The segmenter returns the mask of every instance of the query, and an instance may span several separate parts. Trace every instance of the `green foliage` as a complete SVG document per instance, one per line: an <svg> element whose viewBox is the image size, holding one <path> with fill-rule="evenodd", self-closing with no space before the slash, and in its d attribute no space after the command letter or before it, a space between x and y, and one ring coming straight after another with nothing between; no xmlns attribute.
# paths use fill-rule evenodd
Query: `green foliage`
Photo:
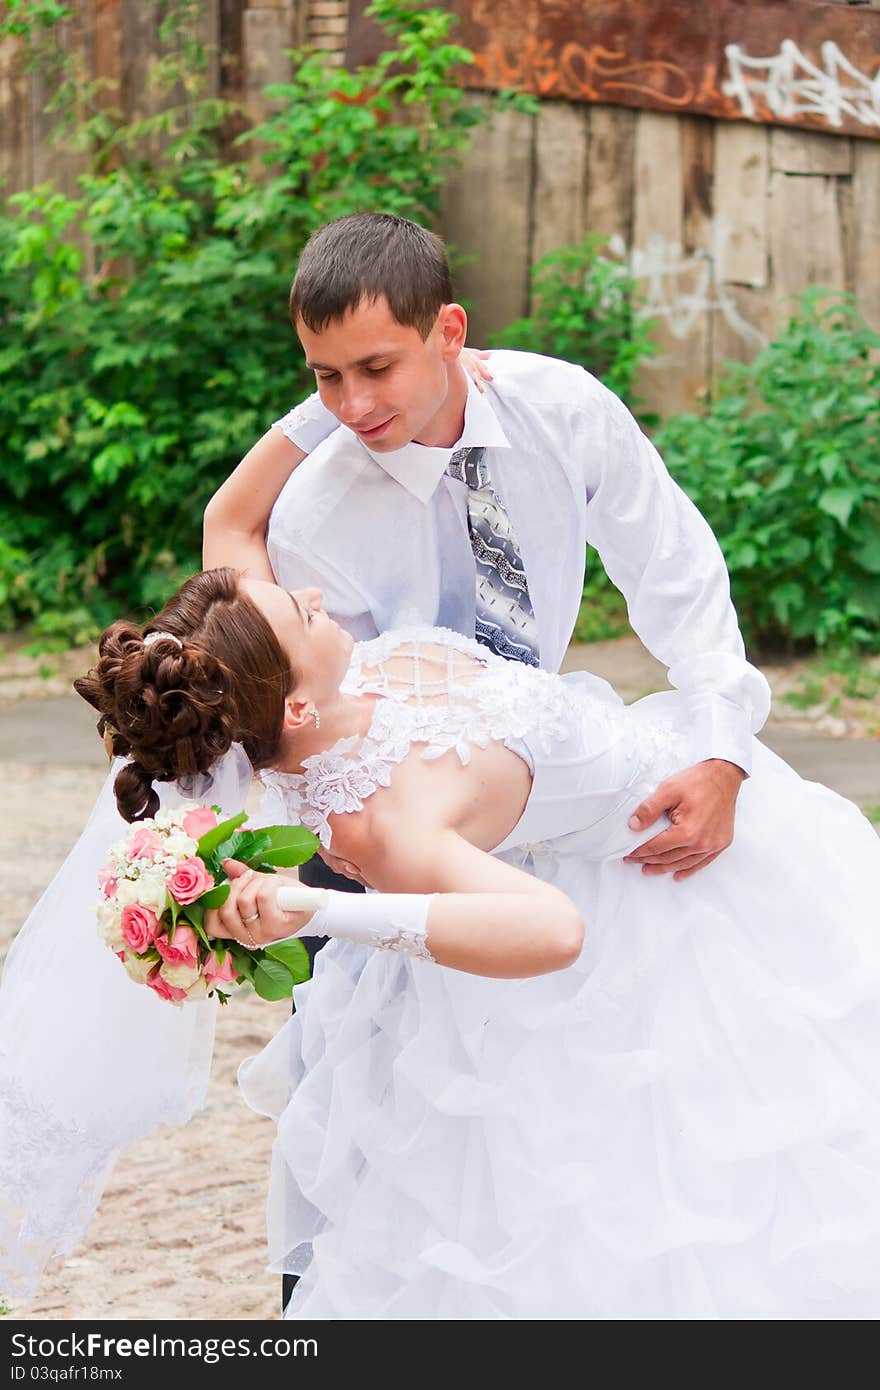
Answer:
<svg viewBox="0 0 880 1390"><path fill-rule="evenodd" d="M532 312L491 337L494 346L539 353L582 365L628 403L633 404L633 381L639 363L654 351L650 338L650 323L640 315L635 282L621 262L600 254L608 239L590 235L580 245L553 250L536 263L531 275Z"/></svg>
<svg viewBox="0 0 880 1390"><path fill-rule="evenodd" d="M850 297L816 289L804 293L799 310L781 334L748 366L731 366L716 398L703 413L676 416L662 427L656 440L670 470L699 507L717 535L728 564L734 599L747 640L766 648L836 644L880 649L880 369L876 357L880 337L866 326Z"/></svg>
<svg viewBox="0 0 880 1390"><path fill-rule="evenodd" d="M587 546L586 576L581 603L573 634L573 641L580 643L586 643L609 640L628 634L631 630L624 598L608 577L596 550Z"/></svg>
<svg viewBox="0 0 880 1390"><path fill-rule="evenodd" d="M284 307L299 251L312 230L330 218L360 209L390 211L429 223L438 212L442 179L479 115L455 84L454 69L471 55L446 40L455 17L439 10L409 10L393 0L377 0L373 12L395 41L374 65L349 74L329 67L318 54L294 54L294 80L268 89L278 108L263 125L239 138L240 158L228 158L228 107L198 98L198 48L178 43L178 65L159 75L185 90L180 105L114 133L71 199L46 184L11 197L0 216L0 417L7 457L0 484L0 618L6 625L39 612L87 612L102 625L124 610L157 605L199 562L202 512L207 499L269 423L312 387ZM15 13L40 25L53 6L21 2ZM183 0L176 12L187 16L198 7ZM125 164L107 171L107 160L122 156Z"/></svg>

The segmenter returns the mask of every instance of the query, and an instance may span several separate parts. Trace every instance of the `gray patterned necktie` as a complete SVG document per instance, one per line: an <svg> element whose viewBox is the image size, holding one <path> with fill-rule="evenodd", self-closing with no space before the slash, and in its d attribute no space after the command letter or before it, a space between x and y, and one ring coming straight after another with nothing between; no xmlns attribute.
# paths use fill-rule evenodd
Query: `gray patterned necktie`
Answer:
<svg viewBox="0 0 880 1390"><path fill-rule="evenodd" d="M467 484L468 527L476 566L476 639L504 658L539 666L538 632L520 552L504 505L492 485L484 447L458 449L451 457L446 469L450 476Z"/></svg>

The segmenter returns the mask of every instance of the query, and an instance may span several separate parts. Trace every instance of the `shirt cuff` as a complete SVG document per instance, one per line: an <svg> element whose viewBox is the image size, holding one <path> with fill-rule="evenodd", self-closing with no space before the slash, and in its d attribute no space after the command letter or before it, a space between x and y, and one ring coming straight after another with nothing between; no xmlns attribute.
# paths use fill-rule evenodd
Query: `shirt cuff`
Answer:
<svg viewBox="0 0 880 1390"><path fill-rule="evenodd" d="M310 453L338 427L339 422L322 404L318 395L313 395L273 422L273 426L278 428L306 454Z"/></svg>
<svg viewBox="0 0 880 1390"><path fill-rule="evenodd" d="M750 718L742 708L720 696L710 696L691 704L691 723L689 741L694 763L712 759L722 759L737 765L747 776L751 775L753 751L753 736Z"/></svg>

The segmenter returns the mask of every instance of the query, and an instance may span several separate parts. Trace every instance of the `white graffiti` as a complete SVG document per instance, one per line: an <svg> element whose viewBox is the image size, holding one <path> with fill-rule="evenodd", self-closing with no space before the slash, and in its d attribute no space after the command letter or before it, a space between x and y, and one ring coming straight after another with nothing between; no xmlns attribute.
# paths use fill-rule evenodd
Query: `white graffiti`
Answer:
<svg viewBox="0 0 880 1390"><path fill-rule="evenodd" d="M764 334L741 316L729 284L724 284L724 254L729 238L729 230L717 220L713 227L711 248L688 253L677 243L658 237L651 238L644 247L628 248L620 235L611 237L608 251L627 263L631 274L638 282L643 299L639 311L641 317L663 322L676 340L685 340L703 315L712 312L720 313L733 332L757 351L768 341ZM662 359L654 357L647 364L660 365Z"/></svg>
<svg viewBox="0 0 880 1390"><path fill-rule="evenodd" d="M749 56L739 44L727 44L725 51L729 66L729 76L722 85L723 94L738 99L743 116L755 117L754 94L776 117L793 120L802 115L820 116L832 127L841 127L845 116L867 127L880 126L880 68L873 78L863 73L850 62L834 42L826 41L821 46L822 68L811 62L791 39L784 39L777 55L765 58Z"/></svg>

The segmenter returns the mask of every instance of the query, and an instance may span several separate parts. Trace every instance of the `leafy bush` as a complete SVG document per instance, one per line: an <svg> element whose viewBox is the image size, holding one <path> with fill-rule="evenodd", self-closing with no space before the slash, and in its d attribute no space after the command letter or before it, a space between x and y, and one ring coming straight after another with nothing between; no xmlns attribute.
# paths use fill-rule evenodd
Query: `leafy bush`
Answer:
<svg viewBox="0 0 880 1390"><path fill-rule="evenodd" d="M633 378L640 362L655 351L650 339L650 325L638 312L639 301L634 279L619 261L600 254L608 239L590 235L580 245L553 250L536 263L531 275L532 313L491 336L493 346L535 352L582 365L628 403L633 404Z"/></svg>
<svg viewBox="0 0 880 1390"><path fill-rule="evenodd" d="M353 73L332 69L316 54L294 54L294 79L266 90L280 105L263 126L245 132L245 155L231 161L225 147L230 109L215 101L192 101L115 133L71 199L45 185L11 197L0 217L0 413L6 460L0 479L0 621L28 617L36 611L71 612L79 623L84 604L101 624L125 608L160 603L178 578L198 565L203 507L211 493L268 424L312 386L286 314L287 293L298 253L313 229L330 218L360 209L379 209L430 222L438 213L442 178L480 113L463 98L452 73L471 55L445 41L455 17L440 10L406 10L395 0L377 0L372 9L394 41L376 64ZM142 154L149 139L164 152L151 161ZM122 155L125 165L106 173L107 162Z"/></svg>
<svg viewBox="0 0 880 1390"><path fill-rule="evenodd" d="M731 366L715 399L702 414L686 414L670 419L658 433L656 442L672 473L702 511L718 537L730 571L733 595L747 639L766 648L788 648L837 643L880 649L880 371L876 354L880 337L863 322L851 297L813 288L802 296L799 312L776 339L748 366Z"/></svg>

